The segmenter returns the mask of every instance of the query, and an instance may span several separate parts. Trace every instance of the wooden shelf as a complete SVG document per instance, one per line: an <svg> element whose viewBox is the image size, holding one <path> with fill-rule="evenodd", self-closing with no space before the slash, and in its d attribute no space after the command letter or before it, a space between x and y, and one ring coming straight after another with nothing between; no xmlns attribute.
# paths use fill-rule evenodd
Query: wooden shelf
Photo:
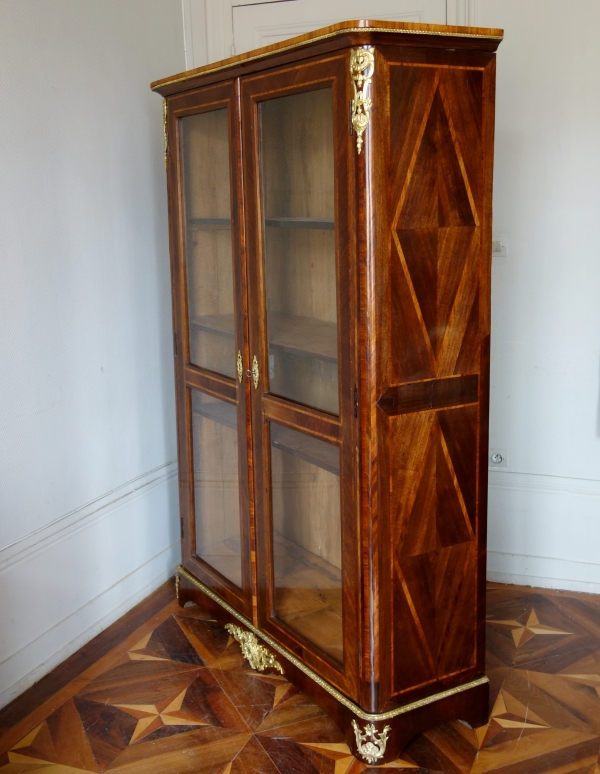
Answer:
<svg viewBox="0 0 600 774"><path fill-rule="evenodd" d="M205 332L220 336L234 338L234 314L219 314L217 315L206 315L191 317L190 324L196 328Z"/></svg>
<svg viewBox="0 0 600 774"><path fill-rule="evenodd" d="M231 218L189 218L187 221L188 226L203 228L218 229L231 229Z"/></svg>
<svg viewBox="0 0 600 774"><path fill-rule="evenodd" d="M209 403L195 403L193 409L194 415L199 415L226 426L237 432L237 415L235 405L227 403L221 400L217 400Z"/></svg>
<svg viewBox="0 0 600 774"><path fill-rule="evenodd" d="M330 230L335 230L335 220L331 218L301 217L270 217L265 219L265 226L270 227L297 229ZM188 225L193 227L225 229L231 228L231 218L189 218L187 221Z"/></svg>
<svg viewBox="0 0 600 774"><path fill-rule="evenodd" d="M320 320L308 317L276 314L268 314L268 328L270 339L269 343L271 349L276 349L293 354L303 356L311 356L331 362L337 362L337 327L335 323Z"/></svg>
<svg viewBox="0 0 600 774"><path fill-rule="evenodd" d="M335 230L335 222L333 218L299 217L267 217L264 224L268 227L272 227L297 229Z"/></svg>
<svg viewBox="0 0 600 774"><path fill-rule="evenodd" d="M340 476L340 457L338 447L314 438L298 431L292 430L271 422L271 442L274 447L328 471L336 476Z"/></svg>
<svg viewBox="0 0 600 774"><path fill-rule="evenodd" d="M271 313L268 317L270 339L269 343L270 349L306 357L313 357L330 362L337 363L337 327L335 323L319 320L313 318ZM232 314L196 316L190 319L191 325L196 328L212 334L230 337L234 337L234 319Z"/></svg>
<svg viewBox="0 0 600 774"><path fill-rule="evenodd" d="M338 476L340 475L339 451L338 447L321 441L298 431L292 430L272 422L271 427L271 442L274 447L328 471ZM237 414L235 405L220 400L208 403L195 403L193 413L204 417L237 431Z"/></svg>

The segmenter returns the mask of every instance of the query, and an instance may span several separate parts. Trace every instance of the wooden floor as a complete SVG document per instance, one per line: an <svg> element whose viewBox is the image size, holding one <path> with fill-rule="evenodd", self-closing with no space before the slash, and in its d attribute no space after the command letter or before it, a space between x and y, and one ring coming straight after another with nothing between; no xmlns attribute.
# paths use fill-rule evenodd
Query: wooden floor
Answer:
<svg viewBox="0 0 600 774"><path fill-rule="evenodd" d="M0 774L76 774L80 772L119 772L130 774L348 774L377 770L353 759L338 730L320 710L279 675L260 676L241 660L239 648L223 629L204 619L197 607L178 609L169 583L0 713ZM492 690L492 718L487 726L473 731L459 722L442 725L414 739L400 760L383 768L427 772L529 774L536 772L599 774L600 716L600 596L550 592L512 586L490 585L488 593L488 672Z"/></svg>

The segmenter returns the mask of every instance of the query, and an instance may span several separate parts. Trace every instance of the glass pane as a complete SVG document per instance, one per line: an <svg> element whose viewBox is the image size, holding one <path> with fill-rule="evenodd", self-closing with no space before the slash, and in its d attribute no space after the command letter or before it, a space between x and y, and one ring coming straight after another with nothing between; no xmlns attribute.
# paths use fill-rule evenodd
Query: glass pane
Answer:
<svg viewBox="0 0 600 774"><path fill-rule="evenodd" d="M339 662L343 661L342 613L341 530L339 452L337 447L271 422L272 513L275 591L275 611L278 618Z"/></svg>
<svg viewBox="0 0 600 774"><path fill-rule="evenodd" d="M196 554L237 586L241 588L240 506L239 501L237 429L236 406L192 389L194 484L195 520L196 528Z"/></svg>
<svg viewBox="0 0 600 774"><path fill-rule="evenodd" d="M227 108L185 117L182 122L184 181L186 224L186 251L191 363L231 377L235 375L234 307L232 251L228 119Z"/></svg>
<svg viewBox="0 0 600 774"><path fill-rule="evenodd" d="M261 106L265 256L270 391L282 396L335 414L339 413L338 394L336 273L334 206L334 171L332 93L331 88L264 101Z"/></svg>

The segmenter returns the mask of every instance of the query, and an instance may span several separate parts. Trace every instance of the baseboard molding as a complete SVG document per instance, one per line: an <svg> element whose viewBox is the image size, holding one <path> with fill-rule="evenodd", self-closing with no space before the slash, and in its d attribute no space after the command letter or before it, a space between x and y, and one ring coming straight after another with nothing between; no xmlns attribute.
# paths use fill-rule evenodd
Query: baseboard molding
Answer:
<svg viewBox="0 0 600 774"><path fill-rule="evenodd" d="M144 599L175 574L176 567L180 560L178 540L174 545L167 548L118 584L107 590L85 606L86 610L75 611L56 624L52 631L46 631L35 640L27 644L23 649L4 660L0 665L0 683L3 675L18 674L21 662L35 662L39 657L39 653L45 649L46 640L60 638L61 632L69 627L70 621L85 614L85 618L94 622L65 644L0 692L0 709L60 664L67 658ZM152 576L150 580L142 581L142 585L136 584L140 577L148 574ZM107 607L111 610L107 613L100 612ZM94 620L97 613L102 617ZM114 600L120 600L115 606ZM159 574L151 575L157 570ZM129 593L133 587L133 593Z"/></svg>
<svg viewBox="0 0 600 774"><path fill-rule="evenodd" d="M600 563L596 564L570 561L556 558L510 554L488 551L488 562L487 579L495 582L538 587L600 594ZM595 581L589 581L590 572L594 574L599 580Z"/></svg>
<svg viewBox="0 0 600 774"><path fill-rule="evenodd" d="M176 465L167 463L71 513L4 550L0 567L0 602L4 621L11 624L0 629L0 706L3 706L29 687L172 576L180 559L180 545Z"/></svg>
<svg viewBox="0 0 600 774"><path fill-rule="evenodd" d="M597 516L600 506L600 481L504 471L492 471L489 477L488 562L488 579L498 582L593 593L600 593L600 564L597 559L597 546L600 539L600 523Z"/></svg>

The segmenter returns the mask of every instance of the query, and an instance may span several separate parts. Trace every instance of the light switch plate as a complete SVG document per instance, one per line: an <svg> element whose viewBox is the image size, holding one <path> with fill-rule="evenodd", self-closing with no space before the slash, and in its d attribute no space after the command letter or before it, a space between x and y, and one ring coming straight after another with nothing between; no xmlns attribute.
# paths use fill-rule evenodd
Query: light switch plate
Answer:
<svg viewBox="0 0 600 774"><path fill-rule="evenodd" d="M507 240L503 237L497 236L492 238L492 257L507 257L508 253L508 249Z"/></svg>
<svg viewBox="0 0 600 774"><path fill-rule="evenodd" d="M488 456L488 465L490 470L507 470L507 449L490 448Z"/></svg>

